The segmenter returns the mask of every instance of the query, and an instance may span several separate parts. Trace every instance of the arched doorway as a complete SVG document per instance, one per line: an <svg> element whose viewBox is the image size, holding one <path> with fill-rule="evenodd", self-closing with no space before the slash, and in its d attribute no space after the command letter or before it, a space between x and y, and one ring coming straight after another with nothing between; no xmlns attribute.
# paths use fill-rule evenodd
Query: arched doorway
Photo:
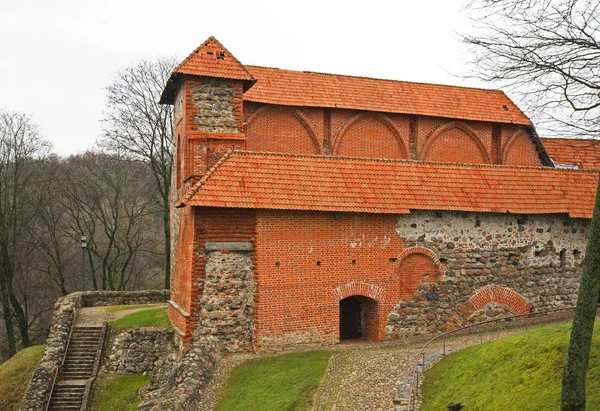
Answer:
<svg viewBox="0 0 600 411"><path fill-rule="evenodd" d="M378 311L379 305L376 300L366 297L358 295L354 295L345 298L339 301L340 316L339 329L340 340L358 339L377 340Z"/></svg>

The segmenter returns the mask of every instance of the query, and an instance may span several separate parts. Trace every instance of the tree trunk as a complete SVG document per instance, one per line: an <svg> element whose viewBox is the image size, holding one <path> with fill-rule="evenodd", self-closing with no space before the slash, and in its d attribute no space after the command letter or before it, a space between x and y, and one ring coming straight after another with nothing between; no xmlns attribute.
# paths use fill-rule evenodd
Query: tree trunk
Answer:
<svg viewBox="0 0 600 411"><path fill-rule="evenodd" d="M163 209L163 223L164 227L165 249L165 289L170 289L170 276L171 250L170 227L170 208L167 202Z"/></svg>
<svg viewBox="0 0 600 411"><path fill-rule="evenodd" d="M1 293L2 297L3 315L5 324L9 355L11 357L16 354L16 343L13 324L12 319L12 313L10 309L10 304L9 300L4 291Z"/></svg>
<svg viewBox="0 0 600 411"><path fill-rule="evenodd" d="M581 279L575 314L573 322L568 351L567 361L564 370L562 386L561 411L586 410L586 380L593 330L597 309L600 281L600 184L599 184L592 218L589 230L583 272Z"/></svg>

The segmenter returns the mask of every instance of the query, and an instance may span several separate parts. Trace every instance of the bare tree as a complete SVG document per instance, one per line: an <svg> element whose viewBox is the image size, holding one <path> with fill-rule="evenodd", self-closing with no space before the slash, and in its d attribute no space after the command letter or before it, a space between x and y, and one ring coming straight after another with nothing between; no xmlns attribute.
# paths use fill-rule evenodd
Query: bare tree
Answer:
<svg viewBox="0 0 600 411"><path fill-rule="evenodd" d="M468 6L478 22L476 34L464 36L465 41L472 46L476 65L475 76L487 81L494 82L507 86L517 93L527 105L530 111L544 126L564 135L591 136L597 137L600 132L600 0L475 0ZM561 410L584 410L586 405L585 386L600 285L600 191L598 191L590 228L583 271L563 379Z"/></svg>
<svg viewBox="0 0 600 411"><path fill-rule="evenodd" d="M33 248L28 233L34 222L36 210L32 205L33 191L40 189L41 178L37 168L48 152L51 145L41 137L37 128L26 114L4 111L0 111L0 295L7 338L9 354L14 355L17 346L15 328L19 331L21 345L25 347L30 344L28 310L28 300L22 298L27 285L22 281L28 270L27 261L31 256Z"/></svg>
<svg viewBox="0 0 600 411"><path fill-rule="evenodd" d="M157 202L163 223L165 262L165 287L170 288L170 208L169 193L173 163L173 123L172 110L170 106L158 104L161 93L176 62L176 58L162 58L154 61L143 60L117 73L113 83L107 87L107 100L104 120L105 128L101 146L113 153L148 162L158 193Z"/></svg>
<svg viewBox="0 0 600 411"><path fill-rule="evenodd" d="M87 248L89 269L95 289L125 290L138 287L143 275L146 279L153 276L156 264L162 265L164 257L162 253L161 242L156 240L157 231L153 229L155 189L146 163L117 156L100 153L87 153L81 156L73 156L69 159L64 184L64 201L68 202L67 208L70 215L68 221L74 241L78 240L80 235L86 234L88 242Z"/></svg>
<svg viewBox="0 0 600 411"><path fill-rule="evenodd" d="M473 34L464 36L464 40L472 47L475 69L471 74L478 78L501 85L510 90L525 103L529 111L545 131L564 136L597 136L600 130L600 0L475 0L467 7L473 14L475 29Z"/></svg>

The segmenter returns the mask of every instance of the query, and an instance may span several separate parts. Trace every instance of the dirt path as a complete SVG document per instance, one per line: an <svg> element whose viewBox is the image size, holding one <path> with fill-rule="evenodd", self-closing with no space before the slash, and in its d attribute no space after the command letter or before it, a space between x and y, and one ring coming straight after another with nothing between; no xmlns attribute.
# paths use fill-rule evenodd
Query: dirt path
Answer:
<svg viewBox="0 0 600 411"><path fill-rule="evenodd" d="M108 309L114 306L82 307L79 311L75 325L76 327L87 326L100 326L104 322L108 322L116 320L133 313L150 309L165 307L167 307L167 304L149 304L143 307L136 306L135 308L112 311Z"/></svg>

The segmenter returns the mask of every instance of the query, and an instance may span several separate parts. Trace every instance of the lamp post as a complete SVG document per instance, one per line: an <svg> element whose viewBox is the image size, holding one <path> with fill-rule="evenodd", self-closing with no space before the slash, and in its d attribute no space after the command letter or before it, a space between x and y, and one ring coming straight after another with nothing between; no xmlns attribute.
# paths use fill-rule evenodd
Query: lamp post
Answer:
<svg viewBox="0 0 600 411"><path fill-rule="evenodd" d="M85 289L85 258L87 247L87 236L82 234L81 237L82 258L82 274L81 272L82 278L82 286L81 290L84 291Z"/></svg>

